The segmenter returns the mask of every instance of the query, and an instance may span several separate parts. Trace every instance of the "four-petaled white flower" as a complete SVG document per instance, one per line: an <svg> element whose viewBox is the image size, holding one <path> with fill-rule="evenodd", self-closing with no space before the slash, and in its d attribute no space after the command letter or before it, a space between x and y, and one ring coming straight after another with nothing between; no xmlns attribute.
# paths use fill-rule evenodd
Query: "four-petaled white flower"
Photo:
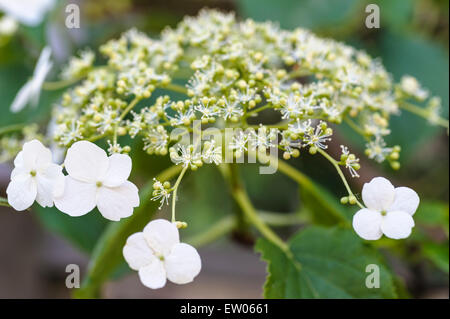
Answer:
<svg viewBox="0 0 450 319"><path fill-rule="evenodd" d="M177 284L185 284L191 282L199 273L201 269L201 259L196 249L188 244L180 243L178 230L175 224L163 219L159 219L149 222L142 232L135 233L128 238L123 250L124 258L132 269L138 271L139 276L142 284L150 288L155 289L162 288L166 283L166 279Z"/></svg>
<svg viewBox="0 0 450 319"><path fill-rule="evenodd" d="M65 178L65 189L63 194L55 198L55 206L63 212L71 216L81 216L91 211L97 206L101 214L106 218L115 221L132 215L134 207L139 206L138 188L132 183L127 180L130 174L132 166L131 158L127 155L121 154L114 154L108 157L105 151L93 143L86 141L80 141L73 144L68 150L64 165L68 174Z"/></svg>
<svg viewBox="0 0 450 319"><path fill-rule="evenodd" d="M359 210L353 217L353 227L358 235L364 239L369 240L378 240L383 234L390 238L397 239L407 238L411 233L412 228L414 225L414 221L412 217L418 207L420 201L419 197L415 191L407 187L399 187L395 188L387 179L380 177L376 177L369 183L364 184L362 192L362 197L367 208Z"/></svg>
<svg viewBox="0 0 450 319"><path fill-rule="evenodd" d="M8 202L15 210L22 211L29 208L33 204L35 200L43 207L49 207L53 206L53 199L56 191L60 192L64 186L64 176L62 172L62 167L52 162L52 155L50 150L37 140L33 140L24 144L22 151L18 153L14 161L15 167L11 174L11 181L8 186L7 190Z"/></svg>
<svg viewBox="0 0 450 319"><path fill-rule="evenodd" d="M36 107L39 101L40 94L43 83L53 64L50 60L51 51L50 47L45 47L41 53L32 77L19 91L11 105L10 110L15 113L21 111L29 102L34 107Z"/></svg>

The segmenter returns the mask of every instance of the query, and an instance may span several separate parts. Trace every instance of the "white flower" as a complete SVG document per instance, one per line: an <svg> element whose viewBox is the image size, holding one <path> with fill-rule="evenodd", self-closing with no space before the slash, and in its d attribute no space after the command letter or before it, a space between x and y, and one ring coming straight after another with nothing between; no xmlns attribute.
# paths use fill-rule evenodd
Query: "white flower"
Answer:
<svg viewBox="0 0 450 319"><path fill-rule="evenodd" d="M55 3L55 0L0 0L0 11L3 11L12 17L24 24L30 26L36 26L41 23L46 13L51 10Z"/></svg>
<svg viewBox="0 0 450 319"><path fill-rule="evenodd" d="M53 207L53 202L54 192L62 190L64 186L64 177L61 166L57 165L52 162L52 152L37 140L33 140L24 144L22 151L18 154L14 161L15 167L11 174L11 181L8 186L7 190L8 202L15 210L22 211L29 208L35 200L43 207Z"/></svg>
<svg viewBox="0 0 450 319"><path fill-rule="evenodd" d="M133 208L139 206L138 188L132 183L127 180L130 174L132 167L131 159L128 155L120 154L114 154L108 157L105 151L91 142L85 141L80 141L75 143L68 149L66 158L64 163L66 171L69 175L65 177L65 188L64 193L55 198L55 204L58 209L71 216L80 216L85 214L97 207L101 214L106 218L115 221L131 216L133 212Z"/></svg>
<svg viewBox="0 0 450 319"><path fill-rule="evenodd" d="M9 36L15 33L17 29L18 25L16 21L16 20L11 17L7 16L2 16L4 17L0 17L0 36L4 35Z"/></svg>
<svg viewBox="0 0 450 319"><path fill-rule="evenodd" d="M367 208L359 210L353 217L353 227L358 235L367 240L378 240L383 234L390 238L397 239L407 238L411 233L414 222L412 216L415 212L420 202L418 195L415 191L407 187L399 187L395 188L387 179L380 177L376 177L369 183L364 184L362 192L362 197Z"/></svg>
<svg viewBox="0 0 450 319"><path fill-rule="evenodd" d="M429 95L428 91L422 88L416 78L415 78L411 76L407 75L402 77L400 85L402 90L409 95L421 101L425 100L428 96Z"/></svg>
<svg viewBox="0 0 450 319"><path fill-rule="evenodd" d="M11 111L15 113L20 111L30 102L34 107L38 105L42 85L53 64L50 60L51 51L50 47L45 47L41 53L32 77L19 91L16 96L10 108Z"/></svg>
<svg viewBox="0 0 450 319"><path fill-rule="evenodd" d="M178 230L176 226L163 218L149 222L142 232L135 233L128 238L123 250L124 258L132 269L138 271L141 282L146 286L153 289L162 288L166 283L166 278L172 282L178 284L185 284L191 282L199 273L201 269L201 259L196 249L188 244L180 243Z"/></svg>

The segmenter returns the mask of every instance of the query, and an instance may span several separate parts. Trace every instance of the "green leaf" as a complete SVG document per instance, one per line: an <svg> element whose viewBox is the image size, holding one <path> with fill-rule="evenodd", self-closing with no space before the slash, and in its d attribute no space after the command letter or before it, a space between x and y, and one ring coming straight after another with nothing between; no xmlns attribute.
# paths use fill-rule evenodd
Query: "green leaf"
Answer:
<svg viewBox="0 0 450 319"><path fill-rule="evenodd" d="M445 273L449 274L449 243L448 241L444 244L438 244L430 242L423 244L422 251L425 257L429 259L432 263Z"/></svg>
<svg viewBox="0 0 450 319"><path fill-rule="evenodd" d="M266 21L264 20L279 21L282 28L291 29L300 26L315 29L331 28L347 23L351 20L353 14L358 7L358 1L354 0L335 0L331 1L323 0L305 0L301 1L295 0L280 0L276 1L260 0L239 0L238 6L243 15L254 19L258 21Z"/></svg>
<svg viewBox="0 0 450 319"><path fill-rule="evenodd" d="M151 219L157 211L158 203L150 200L151 196L153 182L151 180L140 192L140 198L141 204L129 218L123 219L118 222L110 222L98 241L93 252L87 275L81 288L75 291L74 296L78 298L91 298L99 296L103 282L116 272L117 275L118 268L124 262L122 250L128 237L133 233L141 230ZM172 178L179 173L181 166L173 166L159 174L158 179L165 181Z"/></svg>
<svg viewBox="0 0 450 319"><path fill-rule="evenodd" d="M383 263L382 259L376 250L365 246L359 238L350 230L335 228L329 229L315 226L304 230L295 235L288 243L294 257L290 258L277 247L265 239L260 239L257 243L255 249L262 254L262 259L268 262L268 275L264 289L264 297L269 298L396 298L395 286L393 277ZM365 286L366 279L371 272L366 273L366 267L370 264L378 265L380 270L380 287L370 289Z"/></svg>
<svg viewBox="0 0 450 319"><path fill-rule="evenodd" d="M84 252L91 253L94 248L97 241L108 223L106 219L102 217L100 213L96 210L86 215L74 218L61 212L54 207L50 208L44 208L36 204L33 209L42 224L50 230L62 236Z"/></svg>
<svg viewBox="0 0 450 319"><path fill-rule="evenodd" d="M380 55L387 70L393 74L395 80L398 81L402 75L409 74L415 76L423 86L429 89L432 95L438 96L442 98L442 112L444 117L448 117L449 89L449 58L445 48L425 38L421 37L416 34L407 35L407 36L394 33L385 32L383 33L377 46ZM391 121L392 134L388 139L389 144L398 144L402 146L402 157L405 161L421 145L430 141L430 138L438 133L446 132L440 127L432 126L425 120L403 110L401 116L392 116Z"/></svg>
<svg viewBox="0 0 450 319"><path fill-rule="evenodd" d="M446 231L448 237L449 231L449 207L447 203L440 202L434 201L425 201L420 204L418 209L414 216L414 217L419 224L430 227L443 227Z"/></svg>
<svg viewBox="0 0 450 319"><path fill-rule="evenodd" d="M416 1L414 0L377 0L376 4L380 7L380 12L381 24L384 28L388 28L398 30L402 30L406 29L413 20L412 18L414 6Z"/></svg>

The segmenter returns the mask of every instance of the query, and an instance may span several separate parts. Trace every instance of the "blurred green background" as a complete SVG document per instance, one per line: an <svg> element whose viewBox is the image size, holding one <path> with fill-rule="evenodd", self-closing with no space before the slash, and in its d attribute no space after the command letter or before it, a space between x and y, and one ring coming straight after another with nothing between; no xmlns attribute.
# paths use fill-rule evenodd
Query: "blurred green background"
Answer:
<svg viewBox="0 0 450 319"><path fill-rule="evenodd" d="M365 50L373 56L379 57L387 69L397 81L404 74L414 75L434 95L442 97L443 116L448 118L449 86L449 2L444 0L273 0L240 0L233 1L211 0L155 0L115 0L69 1L80 5L81 11L81 28L69 30L64 26L66 1L60 1L42 24L34 28L21 26L14 36L0 43L0 127L16 123L40 123L44 128L48 120L52 104L59 98L61 91L43 92L38 107L15 114L9 113L9 107L16 93L30 75L40 51L48 42L52 47L56 66L48 79L56 79L58 69L78 50L88 47L96 50L100 44L128 29L134 27L155 36L167 25L174 26L186 15L194 15L202 8L206 7L235 12L240 19L250 18L260 21L270 20L278 22L282 28L291 29L298 27L308 28L320 35L336 39ZM392 119L392 133L388 140L389 144L402 145L401 171L393 172L388 165L379 165L366 159L363 153L364 140L345 127L340 128L330 153L339 154L339 139L361 156L361 179L351 181L353 189L360 190L363 183L375 176L386 176L396 185L409 185L421 195L422 204L415 216L417 223L413 236L401 244L381 240L379 244L390 264L403 280L413 297L441 296L448 297L448 207L449 187L448 136L446 131L410 114L405 113ZM203 167L199 172L188 176L180 190L180 215L191 225L186 232L187 237L203 230L221 217L233 211L233 203L216 170ZM306 221L314 218L314 201L303 200L308 194L282 175L258 175L255 166L246 166L243 171L250 194L257 208L278 213L296 212ZM67 239L80 251L89 254L106 223L97 213L74 219L51 210L37 210L39 223ZM336 200L345 192L332 166L318 158L307 155L290 163L310 176ZM153 177L169 162L160 158L151 158L136 150L133 155L135 159L134 178L139 184ZM366 15L365 8L370 2L380 6L381 24L380 29L367 29L364 23ZM4 261L8 251L4 240L14 240L14 235L5 239L0 237L0 273L9 266ZM236 232L229 238L246 246L254 241L251 234ZM9 210L2 209L0 227L7 227ZM3 197L8 180L8 173L3 173L0 182ZM0 285L0 294L7 296L4 285ZM288 234L295 230L288 227L282 231ZM256 290L252 297L262 293Z"/></svg>

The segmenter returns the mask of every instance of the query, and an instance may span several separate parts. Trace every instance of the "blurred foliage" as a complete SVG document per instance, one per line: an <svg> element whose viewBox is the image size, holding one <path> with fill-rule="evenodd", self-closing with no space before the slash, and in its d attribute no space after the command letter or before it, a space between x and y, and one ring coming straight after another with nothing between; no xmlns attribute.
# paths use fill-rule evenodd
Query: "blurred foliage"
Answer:
<svg viewBox="0 0 450 319"><path fill-rule="evenodd" d="M83 27L79 30L64 29L63 0L46 21L36 28L20 26L17 36L0 45L0 126L16 123L37 122L45 127L52 104L58 99L61 91L43 92L38 107L34 109L29 108L17 114L9 113L9 106L17 92L31 74L40 50L48 43L55 44L56 70L73 54L84 47L95 48L133 26L154 35L168 25L174 25L186 14L193 15L204 6L236 11L243 18L249 17L259 21L278 21L283 28L306 27L321 35L335 38L363 49L374 56L378 56L397 81L404 73L417 77L433 94L442 97L444 117L448 116L449 91L448 20L449 2L444 0L276 0L186 0L182 2L173 0L127 0L115 1L103 0L81 1ZM406 294L402 284L382 265L382 290L370 291L360 285L365 272L361 265L370 263L383 264L383 260L372 247L366 247L350 230L311 227L301 231L290 240L295 259L304 266L300 272L280 250L265 240L260 240L256 248L269 263L270 275L264 291L267 297L298 297L302 296L341 297L393 297L396 289L401 297ZM448 189L448 138L441 128L433 127L423 120L405 112L401 118L393 118L391 144L402 144L401 163L408 168L405 173L399 172L400 179L436 200L430 201L424 200L415 216L416 226L411 237L406 242L383 239L374 247L386 248L405 262L415 265L427 260L432 267L448 274L449 248L448 240L449 228ZM281 213L296 212L307 215L313 223L328 226L350 219L356 208L339 205L338 199L344 192L332 166L315 165L319 159L308 154L291 163L320 183L300 187L280 174L270 175L257 175L257 165L245 165L242 170L245 184L257 208ZM102 250L115 233L121 236L113 239L121 244L131 232L139 229L141 220L147 220L156 213L156 205L143 197L146 206L131 218L119 223L107 223L96 210L82 217L72 218L53 209L34 208L40 221L51 230L62 235L83 251L94 255L92 280L100 281L114 274L123 263L121 255L116 252ZM183 234L190 235L201 233L225 215L237 213L221 175L213 167L206 167L186 177L180 189L179 216L190 224ZM170 164L168 160L148 155L136 144L133 153L133 180L141 186ZM369 3L379 4L381 14L381 28L368 30L364 25L365 7ZM342 136L361 152L364 140L348 128L342 130ZM309 289L299 291L292 283L304 282ZM355 270L355 275L339 271L344 266ZM314 198L317 191L321 193L326 204ZM106 270L102 264L108 258L113 260ZM377 167L375 173L385 175L392 171L379 172L384 168ZM169 211L164 209L160 212L168 217ZM154 97L167 92L155 92ZM354 283L347 287L342 286L347 282ZM56 72L49 78L56 79Z"/></svg>

